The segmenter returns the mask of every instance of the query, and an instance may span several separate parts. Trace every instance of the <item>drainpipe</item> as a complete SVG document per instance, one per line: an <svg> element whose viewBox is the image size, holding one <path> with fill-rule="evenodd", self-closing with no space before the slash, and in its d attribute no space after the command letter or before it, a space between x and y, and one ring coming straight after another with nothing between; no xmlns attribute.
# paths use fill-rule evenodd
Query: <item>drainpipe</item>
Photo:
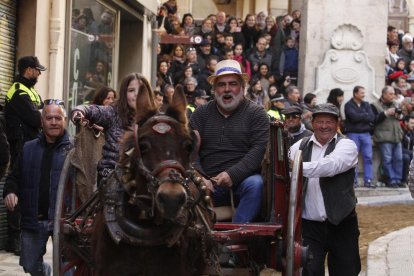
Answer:
<svg viewBox="0 0 414 276"><path fill-rule="evenodd" d="M158 26L155 14L154 16L151 17L152 41L152 50L151 69L151 82L152 88L156 88L156 81L157 63L157 46L159 42L159 35L157 32Z"/></svg>

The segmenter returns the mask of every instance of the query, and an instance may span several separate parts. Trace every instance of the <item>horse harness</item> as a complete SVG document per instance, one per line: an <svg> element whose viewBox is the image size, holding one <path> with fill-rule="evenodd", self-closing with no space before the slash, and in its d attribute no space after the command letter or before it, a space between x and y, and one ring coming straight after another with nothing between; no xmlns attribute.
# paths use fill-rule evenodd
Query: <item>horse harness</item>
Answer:
<svg viewBox="0 0 414 276"><path fill-rule="evenodd" d="M210 232L209 220L203 212L207 210L208 216L213 216L214 212L210 205L211 199L207 192L207 188L192 166L187 170L177 160L165 160L158 164L153 170L149 170L144 163L138 144L139 137L138 132L139 127L136 123L134 131L134 138L135 146L124 153L129 156L135 155L138 173L145 179L148 195L138 194L134 191L126 203L125 196L126 187L137 186L131 171L131 162L124 166L116 166L113 175L106 179L102 204L105 218L111 236L117 244L122 241L133 245L146 246L154 246L164 244L170 247L176 244L184 230L192 230L198 233L204 232L206 238ZM182 212L175 222L159 222L149 228L145 228L126 219L124 215L126 204L138 207L143 218L155 220L155 198L157 190L163 182L179 183L185 190L188 197L185 208L188 212ZM164 115L156 115L143 124L154 124L151 129L160 134L167 134L171 129L171 124L179 124L176 120ZM157 175L169 169L168 174L159 179ZM190 186L196 187L194 192Z"/></svg>

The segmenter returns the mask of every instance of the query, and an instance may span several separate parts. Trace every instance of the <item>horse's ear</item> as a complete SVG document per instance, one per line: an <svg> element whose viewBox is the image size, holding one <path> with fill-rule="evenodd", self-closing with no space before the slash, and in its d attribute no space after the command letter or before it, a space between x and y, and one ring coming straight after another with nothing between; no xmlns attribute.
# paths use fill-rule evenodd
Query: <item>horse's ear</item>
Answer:
<svg viewBox="0 0 414 276"><path fill-rule="evenodd" d="M151 88L147 82L144 82L140 85L138 94L136 100L136 122L138 123L148 118L149 114L153 115L157 110L154 100L154 94Z"/></svg>
<svg viewBox="0 0 414 276"><path fill-rule="evenodd" d="M187 124L188 122L187 113L186 115L187 102L183 87L181 85L177 85L171 102L170 103L168 108L166 111L166 115L176 118L177 120L183 124Z"/></svg>

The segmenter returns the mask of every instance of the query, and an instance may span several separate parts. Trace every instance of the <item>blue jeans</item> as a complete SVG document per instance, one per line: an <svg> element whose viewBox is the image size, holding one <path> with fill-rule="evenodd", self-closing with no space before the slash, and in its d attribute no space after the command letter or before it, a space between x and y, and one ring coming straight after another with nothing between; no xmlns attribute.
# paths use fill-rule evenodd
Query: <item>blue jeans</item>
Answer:
<svg viewBox="0 0 414 276"><path fill-rule="evenodd" d="M361 153L363 162L364 174L364 180L365 184L368 180L373 180L372 159L372 144L371 137L370 133L366 132L364 133L347 133L347 137L355 142L358 152ZM355 183L357 183L358 177L358 166L356 167L355 176Z"/></svg>
<svg viewBox="0 0 414 276"><path fill-rule="evenodd" d="M51 266L43 261L43 257L46 252L46 246L48 239L52 234L51 225L46 221L39 221L39 230L37 231L22 229L21 236L21 250L20 261L19 263L23 268L26 273L30 273L31 275L42 276L51 276Z"/></svg>
<svg viewBox="0 0 414 276"><path fill-rule="evenodd" d="M402 178L403 165L402 156L402 147L401 143L378 143L380 148L382 161L382 165L385 173L389 180L389 184L395 184L401 182Z"/></svg>
<svg viewBox="0 0 414 276"><path fill-rule="evenodd" d="M261 206L263 187L263 180L261 175L257 174L248 177L241 182L237 187L233 188L233 192L235 204L237 208L232 220L235 223L248 223L254 220L257 216L260 210ZM226 206L230 205L230 191L228 188L220 187L215 187L215 190L212 196L213 200L215 206Z"/></svg>
<svg viewBox="0 0 414 276"><path fill-rule="evenodd" d="M407 179L409 171L409 166L411 161L413 157L413 152L407 149L404 149L403 147L403 153L402 151L403 157L403 169L402 182L407 182Z"/></svg>

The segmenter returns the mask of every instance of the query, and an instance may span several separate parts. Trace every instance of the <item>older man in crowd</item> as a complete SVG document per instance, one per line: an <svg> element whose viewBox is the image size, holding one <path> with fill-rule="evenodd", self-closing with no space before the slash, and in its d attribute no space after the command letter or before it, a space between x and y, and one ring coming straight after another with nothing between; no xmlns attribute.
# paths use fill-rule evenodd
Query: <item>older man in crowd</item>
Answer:
<svg viewBox="0 0 414 276"><path fill-rule="evenodd" d="M380 99L372 104L372 108L375 115L375 125L373 137L374 142L379 146L381 154L382 165L387 178L386 186L392 188L396 188L403 186L402 182L402 172L403 168L402 153L402 146L401 142L403 137L403 131L400 125L400 121L402 118L402 112L395 100L395 92L393 87L389 86L385 86L382 90L382 94Z"/></svg>

